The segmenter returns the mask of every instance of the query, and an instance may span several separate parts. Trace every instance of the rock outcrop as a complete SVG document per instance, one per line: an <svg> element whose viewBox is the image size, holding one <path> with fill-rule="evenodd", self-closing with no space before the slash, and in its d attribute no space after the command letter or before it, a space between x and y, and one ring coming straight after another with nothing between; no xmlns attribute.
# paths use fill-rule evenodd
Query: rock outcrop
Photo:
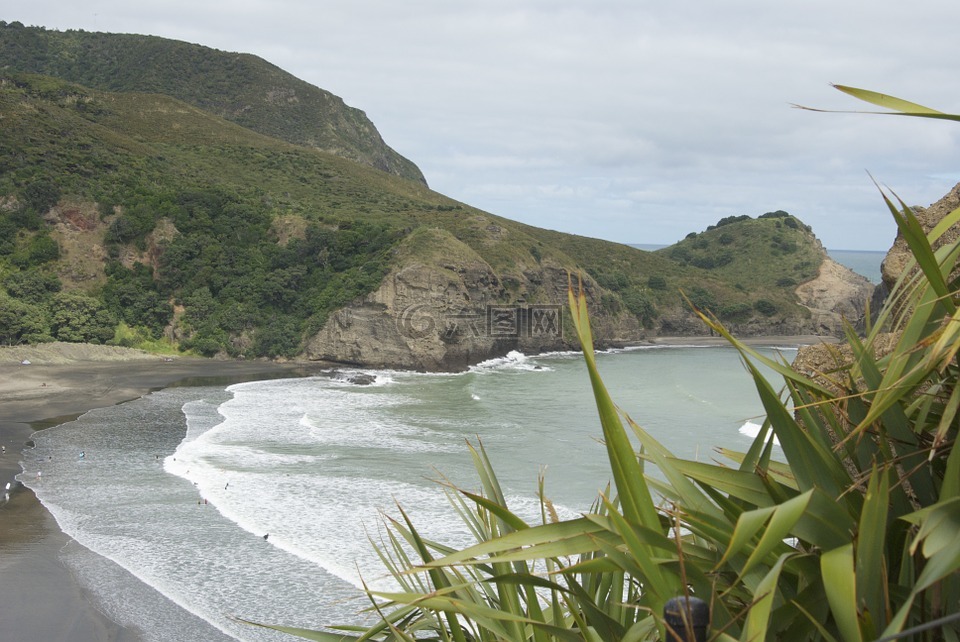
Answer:
<svg viewBox="0 0 960 642"><path fill-rule="evenodd" d="M458 371L485 360L502 356L515 349L529 354L578 348L572 341L572 328L565 332L568 275L565 269L547 264L520 270L508 279L501 276L471 248L443 229L418 230L406 245L418 244L418 252L401 251L395 266L375 292L333 314L319 333L306 344L305 358L374 367L434 371ZM631 315L612 316L602 311L598 303L601 288L589 277L582 284L592 306L599 347L641 341L645 332Z"/></svg>
<svg viewBox="0 0 960 642"><path fill-rule="evenodd" d="M816 378L823 384L830 385L830 373L848 363L852 357L849 347L845 345L835 346L819 345L801 348L793 363L793 368L805 375ZM882 283L876 287L870 307L875 311L879 309L888 294L909 265L912 255L902 234L898 233L881 266ZM926 234L935 228L943 219L960 206L960 183L942 198L927 208L915 206L911 207ZM891 351L899 337L898 332L894 331L880 335L873 347L878 357ZM951 226L934 245L934 249L951 244L955 244L960 236L960 224Z"/></svg>
<svg viewBox="0 0 960 642"><path fill-rule="evenodd" d="M825 258L815 279L804 283L797 287L796 291L798 302L810 311L809 330L805 333L833 336L842 336L843 320L856 326L863 323L867 301L871 298L874 287L868 279L831 259Z"/></svg>
<svg viewBox="0 0 960 642"><path fill-rule="evenodd" d="M948 215L960 206L960 182L942 198L927 208L916 206L911 208L915 214L925 233L928 233ZM908 264L912 256L906 241L899 231L881 266L882 285L889 291L894 285ZM934 245L934 250L945 245L954 244L960 236L960 224L955 224L947 230Z"/></svg>

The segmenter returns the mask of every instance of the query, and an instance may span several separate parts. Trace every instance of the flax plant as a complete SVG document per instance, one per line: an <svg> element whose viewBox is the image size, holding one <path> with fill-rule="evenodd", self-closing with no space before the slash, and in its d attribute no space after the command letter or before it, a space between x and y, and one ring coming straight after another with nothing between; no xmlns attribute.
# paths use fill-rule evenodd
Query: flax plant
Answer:
<svg viewBox="0 0 960 642"><path fill-rule="evenodd" d="M480 481L479 493L447 485L447 496L478 542L460 551L422 537L405 511L389 523L389 538L376 546L400 588L394 592L367 591L378 623L368 627L339 627L331 633L280 628L312 640L402 640L617 641L664 640L667 632L662 616L665 602L675 596L695 596L709 602L712 618L708 638L723 642L760 640L866 642L909 635L926 640L960 641L960 456L955 446L960 423L958 262L960 242L939 244L946 230L960 224L959 208L926 235L912 212L897 197L882 195L915 257L863 338L847 327L845 354L838 350L835 366L810 378L738 341L715 319L701 313L703 321L739 351L767 414L762 429L746 453L717 449L729 465L679 459L617 407L604 385L595 360L585 296L571 285L569 301L573 324L581 343L614 482L588 512L575 519L557 520L541 487L541 521L530 525L509 508L481 444L470 446ZM761 365L782 376L782 387L774 387L761 373ZM772 435L777 436L785 462L774 460ZM647 476L646 466L656 466L659 477Z"/></svg>

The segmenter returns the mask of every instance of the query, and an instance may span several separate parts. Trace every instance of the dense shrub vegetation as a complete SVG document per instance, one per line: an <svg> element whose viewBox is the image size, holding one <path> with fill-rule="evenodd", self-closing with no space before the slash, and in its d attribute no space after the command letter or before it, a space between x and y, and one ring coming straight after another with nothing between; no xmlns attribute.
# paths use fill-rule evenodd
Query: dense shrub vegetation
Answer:
<svg viewBox="0 0 960 642"><path fill-rule="evenodd" d="M384 222L344 221L337 224L313 222L305 226L303 236L281 245L271 229L273 213L266 204L223 188L146 189L140 184L112 192L108 218L103 242L110 257L105 266L105 283L97 291L86 294L58 294L62 286L53 265L61 253L58 244L44 226L35 224L56 202L60 191L47 180L37 179L16 192L18 205L0 218L7 242L0 248L0 272L5 296L0 302L6 316L21 318L6 326L1 341L11 343L49 340L110 342L119 322L141 330L138 336L157 340L174 320L174 306L182 306L186 313L173 325L183 347L207 355L222 353L238 356L293 356L300 351L304 331L318 329L331 311L378 286L387 269L390 250L403 233ZM125 263L119 258L133 250L146 251L150 245L155 265L142 262ZM157 240L149 237L167 221L171 237Z"/></svg>

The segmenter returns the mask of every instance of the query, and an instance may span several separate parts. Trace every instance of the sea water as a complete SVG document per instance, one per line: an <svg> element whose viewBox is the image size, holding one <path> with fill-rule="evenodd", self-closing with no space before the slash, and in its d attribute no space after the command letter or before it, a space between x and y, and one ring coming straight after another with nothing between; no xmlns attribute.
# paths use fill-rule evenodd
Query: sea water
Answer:
<svg viewBox="0 0 960 642"><path fill-rule="evenodd" d="M828 253L831 258L841 264L864 276L872 283L876 285L880 283L882 279L881 265L887 252L875 251L851 250L843 250L829 249Z"/></svg>
<svg viewBox="0 0 960 642"><path fill-rule="evenodd" d="M391 587L371 542L382 534L382 515L397 516L400 505L428 538L461 547L471 538L448 505L438 479L476 491L478 485L467 443L484 445L513 510L536 523L538 475L544 475L546 494L566 517L585 511L610 479L601 431L581 354L528 357L513 353L456 375L376 372L373 385L357 385L335 375L241 383L227 387L173 387L118 406L91 411L77 420L34 434L35 448L25 451L22 478L75 541L61 555L108 615L121 624L139 628L147 641L202 640L286 640L290 637L240 621L249 620L312 628L361 621L362 586ZM763 414L755 389L736 352L728 347L658 347L598 355L599 366L614 399L641 425L681 458L716 459L715 445L745 451ZM793 350L764 349L766 354L792 360Z"/></svg>

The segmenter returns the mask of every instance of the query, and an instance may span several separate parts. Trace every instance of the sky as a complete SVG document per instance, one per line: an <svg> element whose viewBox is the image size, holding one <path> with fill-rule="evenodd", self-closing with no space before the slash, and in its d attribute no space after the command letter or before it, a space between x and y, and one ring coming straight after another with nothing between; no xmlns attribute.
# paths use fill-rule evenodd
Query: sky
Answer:
<svg viewBox="0 0 960 642"><path fill-rule="evenodd" d="M489 212L540 227L627 243L670 244L727 216L785 210L808 224L829 249L887 250L897 231L878 189L889 189L909 205L930 206L960 181L960 123L851 113L819 113L797 109L794 104L842 111L874 109L832 88L831 82L879 91L951 113L960 113L956 33L960 10L957 0L726 0L591 0L232 0L2 0L0 20L50 28L158 35L229 51L255 54L364 111L389 145L419 166L433 190Z"/></svg>

